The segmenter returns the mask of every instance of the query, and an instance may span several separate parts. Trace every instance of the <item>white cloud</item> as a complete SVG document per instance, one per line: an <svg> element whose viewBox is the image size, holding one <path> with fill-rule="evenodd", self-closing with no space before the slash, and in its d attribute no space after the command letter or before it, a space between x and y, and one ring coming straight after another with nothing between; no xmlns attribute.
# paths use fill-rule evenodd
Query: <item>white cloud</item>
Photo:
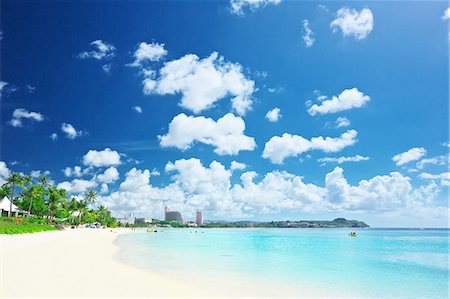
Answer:
<svg viewBox="0 0 450 299"><path fill-rule="evenodd" d="M189 149L195 142L198 142L214 146L215 148L214 153L221 155L236 155L243 150L253 150L256 146L254 138L244 135L245 123L242 118L229 113L215 121L211 118L187 116L183 112L173 118L169 126L169 130L167 134L159 137L161 147L176 147L183 150Z"/></svg>
<svg viewBox="0 0 450 299"><path fill-rule="evenodd" d="M282 2L280 1L282 0L230 0L230 7L231 13L242 16L245 15L245 10L247 7L250 11L254 11L257 9L264 7L270 4L277 5Z"/></svg>
<svg viewBox="0 0 450 299"><path fill-rule="evenodd" d="M355 155L357 156L344 157L346 156L336 157L327 157L321 158L317 160L320 163L336 163L341 164L347 162L355 162L366 161L370 159L371 158L359 155Z"/></svg>
<svg viewBox="0 0 450 299"><path fill-rule="evenodd" d="M67 192L72 193L81 193L85 192L90 189L95 188L96 188L98 184L93 180L75 179L71 181L66 181L58 184L57 187L60 188L65 189Z"/></svg>
<svg viewBox="0 0 450 299"><path fill-rule="evenodd" d="M253 81L246 78L243 72L241 65L237 63L226 62L223 57L219 57L218 52L213 52L208 58L200 59L197 55L191 54L185 55L179 59L167 62L160 70L157 77L155 72L149 70L144 81L144 93L164 95L169 94L182 94L180 106L197 114L212 107L218 101L227 97L232 97L231 102L231 106L238 114L243 115L251 109L252 101L252 95L255 90Z"/></svg>
<svg viewBox="0 0 450 299"><path fill-rule="evenodd" d="M63 171L65 176L68 177L75 177L79 178L83 176L91 173L92 169L92 167L88 167L84 169L83 169L79 166L74 166L73 168L69 167L66 167Z"/></svg>
<svg viewBox="0 0 450 299"><path fill-rule="evenodd" d="M76 130L71 124L67 123L62 123L61 126L61 130L65 133L67 138L70 139L74 139L83 135L85 133L81 130Z"/></svg>
<svg viewBox="0 0 450 299"><path fill-rule="evenodd" d="M116 54L116 48L112 45L108 43L101 40L96 40L90 43L90 45L95 49L91 51L85 51L78 54L77 57L80 59L84 59L93 58L99 60L105 59L109 59L113 58Z"/></svg>
<svg viewBox="0 0 450 299"><path fill-rule="evenodd" d="M100 167L112 166L119 165L121 162L121 158L119 152L112 150L109 148L105 148L105 149L100 151L94 150L90 150L84 155L82 159L82 163L87 166Z"/></svg>
<svg viewBox="0 0 450 299"><path fill-rule="evenodd" d="M104 194L108 192L109 190L109 188L107 184L106 183L102 183L104 184L101 184L100 191L101 194Z"/></svg>
<svg viewBox="0 0 450 299"><path fill-rule="evenodd" d="M441 16L442 20L449 20L450 18L450 8L448 8L443 12L445 13Z"/></svg>
<svg viewBox="0 0 450 299"><path fill-rule="evenodd" d="M41 113L37 112L31 112L23 108L18 108L13 111L12 118L9 123L14 127L22 127L23 123L23 119L28 119L33 121L40 122L44 120L44 116Z"/></svg>
<svg viewBox="0 0 450 299"><path fill-rule="evenodd" d="M355 108L359 108L363 107L366 103L370 101L370 97L361 92L356 88L346 89L343 91L338 96L334 96L330 99L328 99L324 96L319 96L317 100L321 102L320 104L314 104L306 111L313 116L317 114L325 114L334 113Z"/></svg>
<svg viewBox="0 0 450 299"><path fill-rule="evenodd" d="M100 182L108 184L114 182L119 179L119 174L118 170L114 167L111 166L104 171L104 173L97 175L97 180Z"/></svg>
<svg viewBox="0 0 450 299"><path fill-rule="evenodd" d="M0 98L2 97L3 91L5 88L9 83L0 80Z"/></svg>
<svg viewBox="0 0 450 299"><path fill-rule="evenodd" d="M282 111L277 107L268 111L265 116L266 119L271 122L276 122L280 120L282 116L280 112Z"/></svg>
<svg viewBox="0 0 450 299"><path fill-rule="evenodd" d="M419 174L419 178L426 180L440 180L440 184L447 187L450 186L450 172L445 172L438 174L432 174L424 172L424 173Z"/></svg>
<svg viewBox="0 0 450 299"><path fill-rule="evenodd" d="M102 67L103 71L108 74L110 73L112 66L110 63L108 64L104 64Z"/></svg>
<svg viewBox="0 0 450 299"><path fill-rule="evenodd" d="M242 170L246 169L247 165L246 164L235 161L232 161L230 166L230 170L234 171L235 170Z"/></svg>
<svg viewBox="0 0 450 299"><path fill-rule="evenodd" d="M315 40L314 36L313 38L314 33L313 32L310 28L309 25L309 21L305 19L304 21L303 19L303 35L302 37L306 47L310 47L314 44Z"/></svg>
<svg viewBox="0 0 450 299"><path fill-rule="evenodd" d="M358 12L357 10L344 7L337 11L337 18L331 22L330 27L335 32L340 29L344 36L352 36L356 39L360 40L366 38L373 29L373 15L370 9L365 8Z"/></svg>
<svg viewBox="0 0 450 299"><path fill-rule="evenodd" d="M338 117L335 122L336 128L339 128L346 127L350 126L351 123L350 122L346 117Z"/></svg>
<svg viewBox="0 0 450 299"><path fill-rule="evenodd" d="M132 109L136 111L138 113L142 113L143 112L141 107L139 106L133 106Z"/></svg>
<svg viewBox="0 0 450 299"><path fill-rule="evenodd" d="M271 160L272 163L281 164L285 158L298 156L305 152L313 150L319 150L325 152L338 152L345 148L354 144L357 142L357 131L353 130L348 130L339 137L335 138L318 136L320 137L314 137L308 140L301 136L285 133L281 136L274 136L267 142L266 142L262 157Z"/></svg>
<svg viewBox="0 0 450 299"><path fill-rule="evenodd" d="M412 161L416 161L418 160L427 154L427 151L422 147L418 148L417 146L416 148L412 148L405 152L395 155L392 159L396 164L397 166L401 166L406 164Z"/></svg>
<svg viewBox="0 0 450 299"><path fill-rule="evenodd" d="M362 180L355 185L350 185L345 178L342 168L337 167L325 176L324 186L304 182L303 177L282 171L273 171L265 174L258 180L259 175L255 172L246 172L242 174L238 183L231 184L231 171L226 169L221 163L214 161L207 166L203 165L199 159L183 159L167 163L165 171L173 173L170 185L159 188L150 184L150 170L131 169L117 191L101 198L101 202L118 214L131 212L137 215L158 217L162 214L163 202L174 209L182 211L184 216L193 214L196 209L201 209L211 217L250 217L257 214L268 213L276 213L281 211L313 213L352 211L373 213L375 211L381 214L394 212L408 214L412 217L422 216L426 213L446 217L449 209L433 201L441 189L433 183L413 189L409 178L395 171L386 175L378 175L366 180Z"/></svg>
<svg viewBox="0 0 450 299"><path fill-rule="evenodd" d="M7 166L7 165L4 161L0 161L0 178L5 178L9 176L10 175L10 171L8 167Z"/></svg>
<svg viewBox="0 0 450 299"><path fill-rule="evenodd" d="M448 155L442 155L431 158L429 158L423 159L416 163L416 167L419 169L422 169L428 165L449 165L450 163L450 155L446 154Z"/></svg>
<svg viewBox="0 0 450 299"><path fill-rule="evenodd" d="M57 133L53 133L48 137L54 141L56 141L58 138L58 134Z"/></svg>
<svg viewBox="0 0 450 299"><path fill-rule="evenodd" d="M141 42L138 47L133 56L135 58L134 62L128 65L134 67L142 67L145 63L149 61L151 62L155 62L160 60L166 56L168 52L164 47L164 44L154 43L149 44L145 42Z"/></svg>
<svg viewBox="0 0 450 299"><path fill-rule="evenodd" d="M42 176L46 176L50 175L50 171L46 170L46 171L37 170L33 170L30 172L30 176L33 178L40 178Z"/></svg>
<svg viewBox="0 0 450 299"><path fill-rule="evenodd" d="M25 88L27 92L31 94L35 92L36 88L37 87L28 84Z"/></svg>

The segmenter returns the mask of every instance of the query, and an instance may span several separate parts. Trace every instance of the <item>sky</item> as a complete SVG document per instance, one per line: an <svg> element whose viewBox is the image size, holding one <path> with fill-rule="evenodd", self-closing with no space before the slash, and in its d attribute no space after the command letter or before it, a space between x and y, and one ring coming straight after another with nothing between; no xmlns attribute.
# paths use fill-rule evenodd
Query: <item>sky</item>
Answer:
<svg viewBox="0 0 450 299"><path fill-rule="evenodd" d="M186 219L192 220L196 210L202 210L207 220L251 220L255 221L346 218L361 220L378 227L448 227L449 145L449 7L447 1L294 1L272 0L185 1L12 1L1 1L0 154L0 183L13 171L35 176L48 175L58 187L65 188L71 196L80 199L89 188L98 191L97 204L106 205L117 217L130 213L142 217L163 218L163 205L181 211Z"/></svg>

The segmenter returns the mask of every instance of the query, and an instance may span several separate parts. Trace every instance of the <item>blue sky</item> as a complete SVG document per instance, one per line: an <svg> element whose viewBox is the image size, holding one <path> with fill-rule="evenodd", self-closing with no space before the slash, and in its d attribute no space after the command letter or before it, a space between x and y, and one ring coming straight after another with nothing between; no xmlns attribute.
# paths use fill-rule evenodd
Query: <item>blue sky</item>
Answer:
<svg viewBox="0 0 450 299"><path fill-rule="evenodd" d="M250 4L243 0L221 1L63 2L2 1L1 8L1 177L12 171L37 174L47 171L54 182L79 197L90 187L99 191L99 203L109 206L117 216L128 212L147 217L161 217L163 200L190 218L198 208L204 210L207 219L248 219L252 220L357 218L376 226L448 226L448 121L448 41L448 2L339 2L261 0ZM269 120L266 114L276 108Z"/></svg>

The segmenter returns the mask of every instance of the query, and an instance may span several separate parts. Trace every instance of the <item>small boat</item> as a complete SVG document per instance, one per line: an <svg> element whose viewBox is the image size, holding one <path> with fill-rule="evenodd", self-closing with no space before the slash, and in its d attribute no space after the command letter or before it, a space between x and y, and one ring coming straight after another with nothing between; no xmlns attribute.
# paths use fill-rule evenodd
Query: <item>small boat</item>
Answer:
<svg viewBox="0 0 450 299"><path fill-rule="evenodd" d="M156 230L147 229L147 232L150 233L155 233L158 231Z"/></svg>
<svg viewBox="0 0 450 299"><path fill-rule="evenodd" d="M357 236L356 232L350 232L349 235L351 237L357 237Z"/></svg>

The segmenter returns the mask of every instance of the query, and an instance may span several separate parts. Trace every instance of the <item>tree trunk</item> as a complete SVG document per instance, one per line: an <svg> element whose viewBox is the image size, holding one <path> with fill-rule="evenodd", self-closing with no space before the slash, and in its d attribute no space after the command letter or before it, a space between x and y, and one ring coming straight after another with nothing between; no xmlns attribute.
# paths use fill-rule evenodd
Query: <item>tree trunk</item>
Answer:
<svg viewBox="0 0 450 299"><path fill-rule="evenodd" d="M29 218L31 214L32 202L32 197L30 197L30 204L28 210L28 216Z"/></svg>
<svg viewBox="0 0 450 299"><path fill-rule="evenodd" d="M8 217L11 217L12 213L12 209L14 194L15 185L13 184L11 196L10 201L10 208L8 213Z"/></svg>

